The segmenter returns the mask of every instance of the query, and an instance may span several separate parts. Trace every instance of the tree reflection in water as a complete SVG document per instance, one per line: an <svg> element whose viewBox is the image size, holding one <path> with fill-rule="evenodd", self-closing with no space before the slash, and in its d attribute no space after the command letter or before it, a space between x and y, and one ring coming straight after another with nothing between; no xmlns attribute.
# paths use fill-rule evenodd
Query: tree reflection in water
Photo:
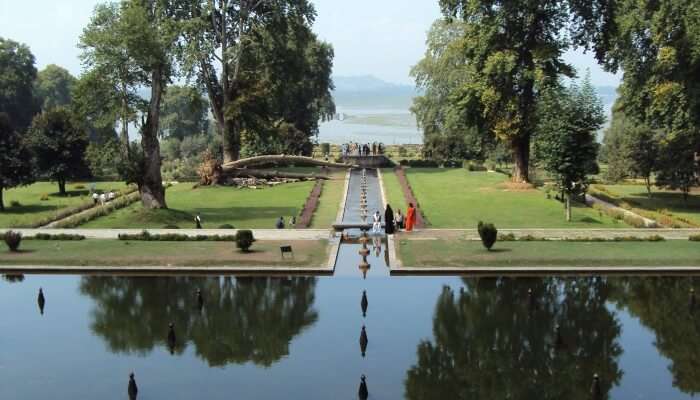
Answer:
<svg viewBox="0 0 700 400"><path fill-rule="evenodd" d="M691 299L691 289L695 289L697 282L696 278L652 278L622 278L616 281L614 296L620 306L626 307L630 314L639 318L640 322L655 333L655 345L661 354L671 360L670 371L673 377L673 385L682 391L691 394L700 393L700 321L700 311L697 298L694 305ZM696 297L699 291L694 290Z"/></svg>
<svg viewBox="0 0 700 400"><path fill-rule="evenodd" d="M230 363L244 363L250 361L263 366L269 366L288 354L290 341L303 330L316 322L318 315L314 307L316 279L303 277L287 278L177 277L145 278L104 277L87 276L82 278L80 290L96 302L92 315L91 330L104 339L112 352L145 354L157 346L167 347L168 325L172 322L177 330L177 346L173 349L175 354L181 354L188 344L193 344L197 355L207 361L210 366L223 366ZM201 289L205 305L200 313L197 289Z"/></svg>
<svg viewBox="0 0 700 400"><path fill-rule="evenodd" d="M417 364L409 369L406 380L406 398L413 400L442 398L449 399L590 399L594 372L599 374L604 399L612 387L619 382L622 374L617 363L622 350L618 340L620 333L620 323L606 305L610 291L605 280L598 278L585 278L561 280L554 278L532 279L464 279L466 289L456 293L446 286L438 298L433 321L434 341L422 341L417 348ZM528 295L528 289L532 289L533 302Z"/></svg>

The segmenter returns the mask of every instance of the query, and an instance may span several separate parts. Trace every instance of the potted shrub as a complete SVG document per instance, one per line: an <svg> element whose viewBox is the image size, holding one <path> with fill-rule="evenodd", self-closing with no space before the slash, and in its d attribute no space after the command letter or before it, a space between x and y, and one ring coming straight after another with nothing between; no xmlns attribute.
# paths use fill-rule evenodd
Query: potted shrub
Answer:
<svg viewBox="0 0 700 400"><path fill-rule="evenodd" d="M490 251L497 239L498 232L496 228L493 224L489 223L484 223L480 221L478 224L478 232L481 239L482 243L486 249Z"/></svg>
<svg viewBox="0 0 700 400"><path fill-rule="evenodd" d="M235 237L236 247L243 252L248 252L250 248L255 241L253 234L251 230L239 230Z"/></svg>
<svg viewBox="0 0 700 400"><path fill-rule="evenodd" d="M22 235L20 232L8 231L4 234L4 240L10 251L17 252L19 248L22 239Z"/></svg>

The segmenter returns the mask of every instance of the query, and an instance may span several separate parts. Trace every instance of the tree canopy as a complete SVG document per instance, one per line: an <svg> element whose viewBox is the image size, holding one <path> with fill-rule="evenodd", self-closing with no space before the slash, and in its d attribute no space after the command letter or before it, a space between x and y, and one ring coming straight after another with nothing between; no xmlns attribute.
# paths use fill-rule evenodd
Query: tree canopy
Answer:
<svg viewBox="0 0 700 400"><path fill-rule="evenodd" d="M70 106L72 99L72 95L73 89L77 81L67 70L54 64L50 64L42 70L38 72L35 85L36 89L36 95L41 103L42 111L61 106Z"/></svg>
<svg viewBox="0 0 700 400"><path fill-rule="evenodd" d="M197 88L185 86L173 85L167 89L163 98L161 115L160 133L161 137L176 138L181 140L188 136L198 135L207 132L208 122L208 103Z"/></svg>
<svg viewBox="0 0 700 400"><path fill-rule="evenodd" d="M33 183L34 179L34 172L31 153L28 148L23 137L12 125L8 116L4 113L0 111L0 212L5 210L3 199L3 190L22 185Z"/></svg>
<svg viewBox="0 0 700 400"><path fill-rule="evenodd" d="M0 37L0 113L4 113L12 129L22 132L30 125L33 117L39 109L39 105L34 93L34 84L37 74L34 56L26 45L22 44Z"/></svg>

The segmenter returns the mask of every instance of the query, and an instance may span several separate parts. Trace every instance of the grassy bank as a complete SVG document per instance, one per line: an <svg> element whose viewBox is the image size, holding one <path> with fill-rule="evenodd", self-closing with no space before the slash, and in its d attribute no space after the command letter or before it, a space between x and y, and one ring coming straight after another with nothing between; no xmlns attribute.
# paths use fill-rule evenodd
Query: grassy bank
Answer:
<svg viewBox="0 0 700 400"><path fill-rule="evenodd" d="M0 212L0 227L28 227L53 215L66 208L78 206L92 200L89 196L89 187L90 183L84 182L69 183L66 188L67 192L66 196L59 196L57 184L49 182L38 182L28 186L15 188L3 191L5 211ZM95 182L95 189L99 191L124 190L128 187L122 182Z"/></svg>
<svg viewBox="0 0 700 400"><path fill-rule="evenodd" d="M419 240L399 239L397 243L397 252L404 265L410 267L462 267L485 266L700 266L700 243L680 240L657 242L498 242L491 252L486 251L479 241L453 240Z"/></svg>
<svg viewBox="0 0 700 400"><path fill-rule="evenodd" d="M336 171L331 174L331 179L323 182L324 183L318 206L314 214L310 228L317 229L329 228L335 222L339 209L341 200L344 192L346 171Z"/></svg>
<svg viewBox="0 0 700 400"><path fill-rule="evenodd" d="M407 206L402 190L393 169L383 169L382 172L383 183L385 190L387 201L395 212L400 209L405 214Z"/></svg>
<svg viewBox="0 0 700 400"><path fill-rule="evenodd" d="M193 188L193 183L181 183L168 188L166 192L166 199L169 209L165 210L146 210L138 203L82 225L81 228L162 228L167 225L174 225L180 228L194 228L194 216L200 212L204 228L216 228L224 224L229 224L237 228L266 229L273 229L278 218L283 215L286 223L292 215L297 217L314 183L313 181L286 184L258 189L241 189L230 187L207 187Z"/></svg>
<svg viewBox="0 0 700 400"><path fill-rule="evenodd" d="M410 168L406 170L408 179L424 213L433 228L474 228L480 220L491 222L500 228L615 228L628 226L583 205L574 205L572 222L566 222L563 204L553 199L547 199L545 192L535 189L524 189L510 185L508 177L500 173L470 172L464 169ZM400 196L400 187L389 184L387 188L389 199Z"/></svg>
<svg viewBox="0 0 700 400"><path fill-rule="evenodd" d="M328 258L328 241L259 241L254 244L250 253L240 253L232 242L160 242L101 240L94 239L78 241L52 241L30 240L22 242L19 253L12 253L4 249L0 250L0 265L91 266L268 266L312 267L326 266ZM279 249L283 245L292 245L294 252L294 258L287 256L282 261Z"/></svg>
<svg viewBox="0 0 700 400"><path fill-rule="evenodd" d="M649 197L645 186L640 184L608 185L597 185L591 188L602 192L605 200L610 200L623 207L644 215L659 222L664 226L675 227L700 227L700 192L696 191L690 194L687 200L683 199L682 193L675 191L663 190L656 188L652 188L652 195Z"/></svg>

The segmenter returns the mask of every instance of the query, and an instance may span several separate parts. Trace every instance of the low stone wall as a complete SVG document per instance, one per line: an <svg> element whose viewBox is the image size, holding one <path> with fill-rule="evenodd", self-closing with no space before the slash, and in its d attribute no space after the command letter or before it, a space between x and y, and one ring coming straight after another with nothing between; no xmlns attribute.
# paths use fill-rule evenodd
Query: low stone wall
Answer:
<svg viewBox="0 0 700 400"><path fill-rule="evenodd" d="M356 165L362 168L376 168L391 167L395 165L389 158L384 155L364 156L349 155L349 156L342 157L343 162L346 163Z"/></svg>

